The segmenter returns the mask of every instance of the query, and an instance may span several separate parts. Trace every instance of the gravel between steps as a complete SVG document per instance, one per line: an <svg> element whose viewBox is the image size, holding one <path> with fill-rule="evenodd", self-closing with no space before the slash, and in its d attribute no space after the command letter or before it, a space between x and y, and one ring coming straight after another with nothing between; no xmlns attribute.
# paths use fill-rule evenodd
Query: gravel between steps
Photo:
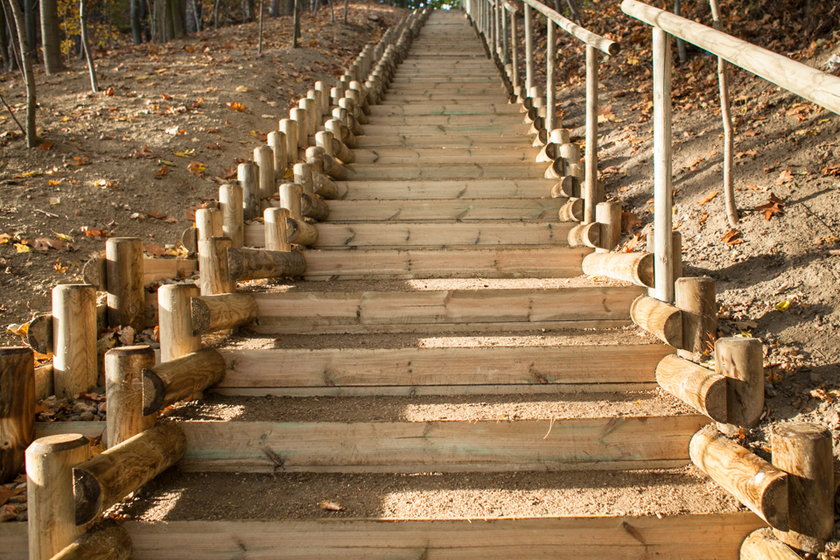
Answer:
<svg viewBox="0 0 840 560"><path fill-rule="evenodd" d="M148 522L191 520L314 518L470 519L476 520L507 517L582 516L596 515L611 516L669 516L690 513L720 513L740 510L735 501L691 466L682 469L614 472L511 473L405 474L335 474L279 473L272 475L217 473L181 473L169 470L144 487L135 497L112 509L112 514ZM325 502L332 502L340 511L327 510Z"/></svg>

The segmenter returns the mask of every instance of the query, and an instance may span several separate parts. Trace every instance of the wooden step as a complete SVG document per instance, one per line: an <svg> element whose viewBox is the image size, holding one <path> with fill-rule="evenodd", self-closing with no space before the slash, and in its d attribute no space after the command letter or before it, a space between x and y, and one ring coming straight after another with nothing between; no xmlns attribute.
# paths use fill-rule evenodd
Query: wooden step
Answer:
<svg viewBox="0 0 840 560"><path fill-rule="evenodd" d="M554 247L529 248L441 249L380 250L376 249L357 249L349 256L345 251L323 250L308 250L304 252L306 264L305 280L408 279L481 277L491 279L504 278L564 278L578 276L581 272L583 257L592 250L584 248Z"/></svg>
<svg viewBox="0 0 840 560"><path fill-rule="evenodd" d="M547 164L543 163L462 163L443 163L432 166L425 166L421 164L352 164L348 166L351 171L350 179L354 181L378 180L447 179L516 178L543 178Z"/></svg>
<svg viewBox="0 0 840 560"><path fill-rule="evenodd" d="M388 200L411 199L434 199L439 200L465 198L477 199L510 198L544 198L549 195L554 182L546 179L467 179L463 180L429 180L361 181L338 181L339 186L347 190L346 200L364 200L377 199Z"/></svg>
<svg viewBox="0 0 840 560"><path fill-rule="evenodd" d="M516 129L525 126L524 116L520 114L507 114L497 115L486 113L471 115L416 115L383 117L379 116L372 116L369 123L363 126L388 125L403 127L408 126L457 126L486 125L507 126Z"/></svg>
<svg viewBox="0 0 840 560"><path fill-rule="evenodd" d="M354 149L355 163L405 164L410 163L463 163L467 161L474 163L534 163L539 151L535 148L511 148L501 145L491 145L482 147L466 148L419 148L415 149L395 148Z"/></svg>
<svg viewBox="0 0 840 560"><path fill-rule="evenodd" d="M349 224L317 223L318 237L315 248L351 249L358 247L400 248L467 248L471 247L548 245L563 246L567 244L567 237L573 223L526 223L485 221L481 222L447 223L408 223L359 223ZM263 223L255 223L245 226L245 245L252 247L261 247L265 245Z"/></svg>
<svg viewBox="0 0 840 560"><path fill-rule="evenodd" d="M326 202L330 210L329 223L341 222L410 221L471 221L494 220L529 221L558 222L558 210L568 200L564 198L524 199L467 199L460 198L449 200L334 200Z"/></svg>
<svg viewBox="0 0 840 560"><path fill-rule="evenodd" d="M478 103L468 104L430 103L418 104L407 105L383 104L371 106L371 115L387 117L394 116L425 115L452 115L495 114L503 114L522 115L517 107L509 104L499 103L488 103L482 104Z"/></svg>
<svg viewBox="0 0 840 560"><path fill-rule="evenodd" d="M548 329L567 329L620 326L628 324L630 302L643 292L643 288L628 286L624 287L579 287L556 290L503 289L471 290L448 289L421 291L291 291L280 294L254 293L259 315L258 324L252 328L256 333L331 333L460 332L473 331L494 332Z"/></svg>
<svg viewBox="0 0 840 560"><path fill-rule="evenodd" d="M527 149L532 147L532 137L527 134L511 134L495 136L463 135L436 136L432 135L406 135L401 133L395 128L389 132L374 134L369 132L357 138L359 148L402 147L411 149L420 148L465 148L492 146L505 146L515 149Z"/></svg>
<svg viewBox="0 0 840 560"><path fill-rule="evenodd" d="M478 137L514 137L528 134L528 128L525 124L521 124L517 127L506 125L475 123L473 124L431 125L409 125L367 124L363 126L364 135L389 135L412 136L433 136L439 139L444 135L458 136L462 135Z"/></svg>

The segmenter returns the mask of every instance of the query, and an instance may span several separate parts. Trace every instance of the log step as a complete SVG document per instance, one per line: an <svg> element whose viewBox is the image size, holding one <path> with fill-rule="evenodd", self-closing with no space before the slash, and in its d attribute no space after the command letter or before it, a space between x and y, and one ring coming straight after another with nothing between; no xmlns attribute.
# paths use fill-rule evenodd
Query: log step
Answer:
<svg viewBox="0 0 840 560"><path fill-rule="evenodd" d="M488 221L455 223L401 222L357 223L349 224L317 223L318 238L314 248L349 249L359 247L397 248L406 249L411 247L424 248L461 248L494 246L501 247L540 245L564 246L572 223L561 223L493 222ZM264 224L254 223L245 227L245 244L252 247L264 246Z"/></svg>
<svg viewBox="0 0 840 560"><path fill-rule="evenodd" d="M573 287L559 290L507 289L465 290L459 289L436 289L412 292L398 291L287 291L283 293L254 293L259 313L258 325L252 328L259 333L336 333L453 332L478 331L489 332L622 326L628 324L630 303L643 291L640 287ZM342 283L338 288L353 289L353 283Z"/></svg>
<svg viewBox="0 0 840 560"><path fill-rule="evenodd" d="M394 134L367 134L357 138L358 148L391 147L420 148L469 148L479 146L496 146L509 147L513 149L527 149L532 147L531 137L525 134L515 135L486 136L482 137L471 135L452 135L443 137Z"/></svg>
<svg viewBox="0 0 840 560"><path fill-rule="evenodd" d="M543 179L467 179L463 180L418 180L370 181L337 181L340 188L347 191L346 200L369 200L374 199L389 200L412 199L433 199L437 200L466 198L471 199L520 198L544 198L549 195L554 181Z"/></svg>
<svg viewBox="0 0 840 560"><path fill-rule="evenodd" d="M348 166L351 172L349 179L354 181L377 180L443 179L490 178L539 178L544 177L546 163L520 163L516 164L502 163L497 164L493 163L480 164L476 163L446 163L432 166L391 164L352 164Z"/></svg>
<svg viewBox="0 0 840 560"><path fill-rule="evenodd" d="M524 114L503 114L497 115L484 113L486 114L435 115L381 116L371 116L369 124L364 125L365 131L370 126L386 125L404 127L410 127L421 125L444 126L465 126L484 125L505 126L513 129L524 126Z"/></svg>
<svg viewBox="0 0 840 560"><path fill-rule="evenodd" d="M503 163L507 164L522 163L532 164L540 151L534 148L512 148L502 145L498 145L487 148L425 148L414 149L394 148L354 149L355 163L401 164L420 163L426 165L440 163L455 163L467 161L477 163Z"/></svg>
<svg viewBox="0 0 840 560"><path fill-rule="evenodd" d="M464 199L442 200L335 200L327 202L329 209L329 221L336 222L383 221L444 221L449 220L466 221L497 220L557 222L559 209L566 200L562 198L546 199Z"/></svg>
<svg viewBox="0 0 840 560"><path fill-rule="evenodd" d="M394 135L397 131L400 135L419 136L432 136L451 135L455 136L462 135L480 137L515 137L517 133L523 136L527 134L529 128L522 123L519 128L509 125L500 125L476 123L463 125L425 125L421 124L415 125L394 126L389 124L367 124L363 126L364 135Z"/></svg>
<svg viewBox="0 0 840 560"><path fill-rule="evenodd" d="M371 116L379 116L383 117L390 116L429 115L470 115L505 114L522 115L517 106L498 102L481 104L477 103L428 103L407 105L383 104L371 106Z"/></svg>

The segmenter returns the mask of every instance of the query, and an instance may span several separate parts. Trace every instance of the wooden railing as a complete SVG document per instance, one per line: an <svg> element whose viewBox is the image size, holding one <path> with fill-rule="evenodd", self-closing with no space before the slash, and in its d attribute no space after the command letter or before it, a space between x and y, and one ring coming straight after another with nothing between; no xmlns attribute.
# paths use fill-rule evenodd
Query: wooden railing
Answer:
<svg viewBox="0 0 840 560"><path fill-rule="evenodd" d="M619 50L619 44L579 26L537 0L523 0L524 52L525 78L523 83L519 73L520 46L517 31L520 10L507 0L464 0L465 10L482 36L515 95L533 115L539 138L543 144L549 144L552 133L557 127L555 106L556 102L556 29L560 28L586 45L586 110L585 157L581 197L584 201L582 223L587 224L595 222L596 205L605 200L605 194L598 182L597 148L598 144L598 92L599 52L614 56ZM535 12L544 18L546 27L546 79L542 87L536 84L534 68L533 20Z"/></svg>

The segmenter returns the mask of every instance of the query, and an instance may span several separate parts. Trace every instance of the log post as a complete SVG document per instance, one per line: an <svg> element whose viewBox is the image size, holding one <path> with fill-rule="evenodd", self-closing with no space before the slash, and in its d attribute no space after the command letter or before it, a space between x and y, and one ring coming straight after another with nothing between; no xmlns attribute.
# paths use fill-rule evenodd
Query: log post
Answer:
<svg viewBox="0 0 840 560"><path fill-rule="evenodd" d="M144 414L152 414L166 406L197 393L218 382L224 377L226 365L223 357L218 351L212 348L205 348L165 363L158 364L153 368L143 370L143 392Z"/></svg>
<svg viewBox="0 0 840 560"><path fill-rule="evenodd" d="M116 525L111 525L85 534L53 556L51 560L130 560L132 556L132 541L125 529Z"/></svg>
<svg viewBox="0 0 840 560"><path fill-rule="evenodd" d="M331 131L318 131L315 136L316 146L322 148L327 155L335 155L335 145L334 143L335 137Z"/></svg>
<svg viewBox="0 0 840 560"><path fill-rule="evenodd" d="M725 422L727 418L726 399L726 378L690 361L682 359L675 355L670 355L663 358L656 367L656 379L660 387L703 414L716 421Z"/></svg>
<svg viewBox="0 0 840 560"><path fill-rule="evenodd" d="M54 287L52 293L53 336L54 356L53 360L55 392L57 397L70 397L88 391L97 386L98 376L96 310L96 290L91 284L65 284Z"/></svg>
<svg viewBox="0 0 840 560"><path fill-rule="evenodd" d="M284 134L286 142L286 146L287 164L292 164L299 161L298 136L298 124L296 121L289 119L281 119L279 122L279 130Z"/></svg>
<svg viewBox="0 0 840 560"><path fill-rule="evenodd" d="M739 560L802 560L799 555L786 545L774 538L772 529L766 528L758 529L749 534L746 539L741 543Z"/></svg>
<svg viewBox="0 0 840 560"><path fill-rule="evenodd" d="M583 190L586 208L584 222L586 223L596 220L597 206L604 199L600 191L598 180L598 161L597 157L598 143L598 114L599 56L598 49L594 46L587 44L585 48L586 54L586 127L585 177Z"/></svg>
<svg viewBox="0 0 840 560"><path fill-rule="evenodd" d="M298 219L302 219L301 206L301 196L303 192L301 185L294 183L285 183L279 187L280 203L280 207L288 210L291 218Z"/></svg>
<svg viewBox="0 0 840 560"><path fill-rule="evenodd" d="M570 222L579 222L583 219L584 205L583 199L574 197L570 197L561 207L558 212L558 216L561 221Z"/></svg>
<svg viewBox="0 0 840 560"><path fill-rule="evenodd" d="M117 237L106 240L106 270L108 321L109 327L130 326L138 333L142 331L145 326L145 295L143 277L143 243L141 239L130 237Z"/></svg>
<svg viewBox="0 0 840 560"><path fill-rule="evenodd" d="M747 449L728 439L712 425L708 425L693 436L689 446L689 454L692 462L757 515L763 519L772 527L784 530L788 530L788 475L762 459Z"/></svg>
<svg viewBox="0 0 840 560"><path fill-rule="evenodd" d="M579 193L578 183L574 177L568 176L557 178L557 182L551 187L550 196L553 198L568 198L579 197L580 191Z"/></svg>
<svg viewBox="0 0 840 560"><path fill-rule="evenodd" d="M24 465L24 456L26 448L34 439L34 426L36 393L33 351L29 348L20 346L18 347L0 347L0 484L10 481L16 477Z"/></svg>
<svg viewBox="0 0 840 560"><path fill-rule="evenodd" d="M298 163L294 165L294 181L302 187L304 192L311 194L314 194L314 183L312 173L312 166L308 163Z"/></svg>
<svg viewBox="0 0 840 560"><path fill-rule="evenodd" d="M159 287L158 294L160 349L160 361L165 362L195 351L201 347L201 337L194 334L194 328L189 313L192 298L199 296L200 292L198 286L191 284L167 284Z"/></svg>
<svg viewBox="0 0 840 560"><path fill-rule="evenodd" d="M155 363L155 354L153 349L146 345L116 347L105 354L106 401L108 408L106 418L106 446L112 447L154 425L155 415L143 415L142 374L143 369L153 367Z"/></svg>
<svg viewBox="0 0 840 560"><path fill-rule="evenodd" d="M674 306L660 301L654 298L642 295L636 298L632 303L630 309L631 320L637 325L672 347L678 348L682 346L682 322L681 311Z"/></svg>
<svg viewBox="0 0 840 560"><path fill-rule="evenodd" d="M621 226L622 208L619 202L612 201L610 202L601 202L596 205L595 212L595 220L600 224L601 242L600 247L595 251L600 252L608 252L613 250L618 244L621 238Z"/></svg>
<svg viewBox="0 0 840 560"><path fill-rule="evenodd" d="M654 162L654 208L655 270L654 297L669 304L674 301L674 280L672 256L672 202L673 192L672 183L671 84L672 68L670 35L655 26L652 30L653 36L653 90Z"/></svg>
<svg viewBox="0 0 840 560"><path fill-rule="evenodd" d="M255 217L259 215L266 204L266 200L274 194L276 186L275 170L274 165L274 153L270 146L266 145L262 145L254 149L254 159L259 169L259 203L257 206L257 213Z"/></svg>
<svg viewBox="0 0 840 560"><path fill-rule="evenodd" d="M736 427L749 427L757 424L764 410L764 379L762 343L756 338L727 337L719 339L715 342L715 372L728 377L727 404L729 423Z"/></svg>
<svg viewBox="0 0 840 560"><path fill-rule="evenodd" d="M243 220L251 220L259 216L260 202L261 198L259 188L260 182L258 165L254 162L243 162L238 165L237 170L237 181L242 190L243 206Z"/></svg>
<svg viewBox="0 0 840 560"><path fill-rule="evenodd" d="M327 86L324 82L319 80L314 83L314 88L319 94L320 106L321 114L325 114L329 110L330 106L330 99L329 92Z"/></svg>
<svg viewBox="0 0 840 560"><path fill-rule="evenodd" d="M228 249L229 272L233 280L250 280L280 277L297 277L303 275L305 271L305 263L302 253L293 251L284 252L261 249L239 248L241 249ZM289 218L287 222L287 229L292 229L289 233L289 241L303 245L313 245L317 239L317 229L313 225Z"/></svg>
<svg viewBox="0 0 840 560"><path fill-rule="evenodd" d="M315 226L301 219L289 218L287 221L287 227L289 242L305 246L312 246L318 241L318 231Z"/></svg>
<svg viewBox="0 0 840 560"><path fill-rule="evenodd" d="M291 245L288 240L287 225L286 221L290 214L289 210L285 208L278 208L274 207L264 209L265 239L265 245L266 249L274 251L291 251Z"/></svg>
<svg viewBox="0 0 840 560"><path fill-rule="evenodd" d="M309 128L307 122L307 116L306 111L298 107L297 107L290 110L290 119L297 123L297 149L300 151L304 150L308 144L308 134Z"/></svg>
<svg viewBox="0 0 840 560"><path fill-rule="evenodd" d="M787 531L775 530L776 537L786 544L809 553L821 553L824 549L826 540L831 537L834 524L834 496L836 488L832 449L832 436L829 430L815 423L782 424L771 437L772 453L772 462L774 466L788 473L789 527Z"/></svg>
<svg viewBox="0 0 840 560"><path fill-rule="evenodd" d="M223 236L231 239L233 247L242 247L244 242L243 188L237 183L232 184L224 184L219 187L219 198L221 210L223 218ZM255 210L260 206L257 200Z"/></svg>
<svg viewBox="0 0 840 560"><path fill-rule="evenodd" d="M84 527L77 527L75 520L74 488L73 484L72 467L88 459L90 455L90 448L87 438L80 434L60 434L37 439L26 449L27 496L29 560L47 560L77 539L84 531Z"/></svg>
<svg viewBox="0 0 840 560"><path fill-rule="evenodd" d="M717 330L717 314L715 280L708 277L681 277L675 283L675 305L683 311L683 348L678 353L682 357L696 361L700 361L712 352Z"/></svg>
<svg viewBox="0 0 840 560"><path fill-rule="evenodd" d="M301 211L302 215L317 221L325 221L329 214L329 208L326 202L318 195L309 195L304 193L301 198Z"/></svg>
<svg viewBox="0 0 840 560"><path fill-rule="evenodd" d="M584 246L594 248L600 247L601 241L601 231L599 222L591 222L589 223L582 223L570 229L568 233L567 240L570 247L575 247Z"/></svg>
<svg viewBox="0 0 840 560"><path fill-rule="evenodd" d="M273 165L275 177L275 181L282 180L285 171L288 166L288 161L286 149L286 143L285 134L279 131L273 131L268 133L267 138L267 143L273 152ZM273 195L273 192L268 195Z"/></svg>
<svg viewBox="0 0 840 560"><path fill-rule="evenodd" d="M221 237L223 234L223 217L220 209L216 207L211 208L202 208L196 210L195 218L197 233L196 242L208 239L212 237Z"/></svg>
<svg viewBox="0 0 840 560"><path fill-rule="evenodd" d="M200 289L201 295L209 295L234 292L235 284L230 278L229 267L227 260L227 249L232 247L232 241L225 237L214 237L207 240L199 241L198 259L200 278Z"/></svg>
<svg viewBox="0 0 840 560"><path fill-rule="evenodd" d="M586 256L583 261L582 266L583 273L592 276L602 276L632 283L636 285L650 287L653 282L653 256L649 253L639 252L635 253L593 253Z"/></svg>
<svg viewBox="0 0 840 560"><path fill-rule="evenodd" d="M258 309L255 299L252 294L244 293L230 293L196 297L191 300L190 307L187 311L197 334L209 333L220 330L231 329L255 321L258 315ZM146 367L151 368L154 364Z"/></svg>
<svg viewBox="0 0 840 560"><path fill-rule="evenodd" d="M182 429L175 423L169 422L154 426L78 465L72 470L76 493L75 519L78 525L86 524L96 518L98 514L139 488L159 474L176 463L183 456L186 446L186 439Z"/></svg>

